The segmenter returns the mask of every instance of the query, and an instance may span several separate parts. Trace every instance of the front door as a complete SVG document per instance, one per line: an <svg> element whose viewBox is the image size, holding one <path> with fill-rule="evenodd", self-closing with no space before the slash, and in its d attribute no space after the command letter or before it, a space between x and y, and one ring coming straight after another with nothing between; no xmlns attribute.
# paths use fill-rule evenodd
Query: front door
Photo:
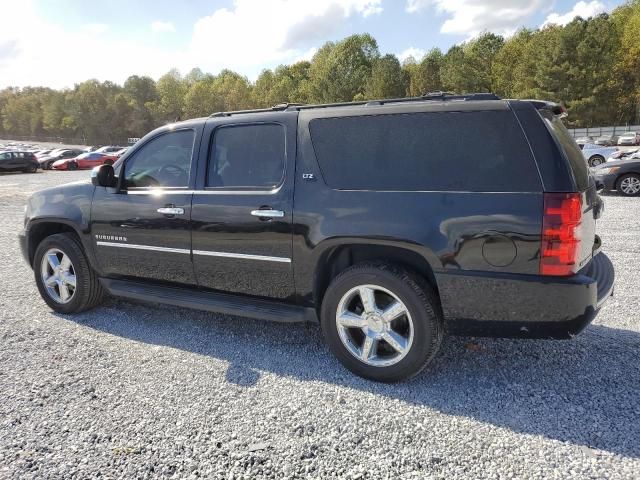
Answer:
<svg viewBox="0 0 640 480"><path fill-rule="evenodd" d="M293 171L295 166L297 113L293 112L268 113L268 121L252 122L240 114L230 122L226 117L223 125L219 119L210 119L205 127L200 162L202 174L193 198L192 209L194 266L199 286L220 291L280 299L291 297L295 294L291 258L292 226Z"/></svg>
<svg viewBox="0 0 640 480"><path fill-rule="evenodd" d="M192 285L196 283L191 258L191 209L194 151L194 146L199 138L198 132L193 129L184 129L161 133L135 149L118 171L120 187L116 189L97 187L92 204L91 229L98 262L103 275L139 278Z"/></svg>

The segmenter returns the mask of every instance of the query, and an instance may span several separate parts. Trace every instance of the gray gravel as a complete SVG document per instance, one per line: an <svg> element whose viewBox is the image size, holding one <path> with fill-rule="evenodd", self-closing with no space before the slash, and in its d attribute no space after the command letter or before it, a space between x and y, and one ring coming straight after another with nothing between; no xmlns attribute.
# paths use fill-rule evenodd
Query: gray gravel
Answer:
<svg viewBox="0 0 640 480"><path fill-rule="evenodd" d="M640 252L640 200L609 196L599 231L617 270L616 294L592 326L572 341L530 341L448 338L432 367L412 382L394 386L376 384L355 377L342 368L323 345L318 327L281 325L173 308L148 306L111 300L96 310L77 316L54 315L39 298L30 270L22 261L16 240L27 194L40 188L85 177L88 172L50 172L31 175L0 175L0 238L0 478L445 478L638 478L640 474L640 278L637 260Z"/></svg>

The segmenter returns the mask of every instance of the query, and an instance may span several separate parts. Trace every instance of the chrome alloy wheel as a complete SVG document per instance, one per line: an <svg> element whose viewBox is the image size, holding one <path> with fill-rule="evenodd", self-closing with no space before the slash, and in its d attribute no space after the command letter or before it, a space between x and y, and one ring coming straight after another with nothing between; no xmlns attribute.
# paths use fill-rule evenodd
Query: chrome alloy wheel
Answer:
<svg viewBox="0 0 640 480"><path fill-rule="evenodd" d="M640 191L640 179L636 177L630 176L623 179L620 183L620 188L625 194L630 195L637 195Z"/></svg>
<svg viewBox="0 0 640 480"><path fill-rule="evenodd" d="M374 285L360 285L349 290L341 299L338 305L336 315L336 323L340 339L349 352L356 358L367 365L378 367L384 367L396 364L404 358L410 350L414 339L414 328L410 313L404 303L392 292L382 287Z"/></svg>
<svg viewBox="0 0 640 480"><path fill-rule="evenodd" d="M64 305L73 299L76 289L76 279L74 267L68 255L56 248L53 248L48 250L42 258L41 265L41 278L48 295L56 302Z"/></svg>

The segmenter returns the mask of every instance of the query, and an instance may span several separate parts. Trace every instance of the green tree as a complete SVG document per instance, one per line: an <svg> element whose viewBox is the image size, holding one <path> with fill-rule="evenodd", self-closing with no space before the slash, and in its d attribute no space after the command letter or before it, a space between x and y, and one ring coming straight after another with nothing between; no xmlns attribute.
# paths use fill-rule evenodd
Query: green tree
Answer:
<svg viewBox="0 0 640 480"><path fill-rule="evenodd" d="M364 95L366 84L371 74L373 63L379 56L377 41L369 34L351 35L338 43L329 42L319 49L312 59L309 71L309 93L311 101L320 103L344 101L351 101L358 95Z"/></svg>
<svg viewBox="0 0 640 480"><path fill-rule="evenodd" d="M366 84L364 95L365 99L386 98L395 98L405 96L409 82L407 73L402 68L398 59L395 55L388 54L382 57L373 60L371 74Z"/></svg>
<svg viewBox="0 0 640 480"><path fill-rule="evenodd" d="M408 94L411 96L419 96L429 92L438 91L443 90L441 75L441 71L443 63L443 53L436 48L429 51L425 57L418 63L414 61L406 63L404 67L409 76Z"/></svg>
<svg viewBox="0 0 640 480"><path fill-rule="evenodd" d="M149 109L156 125L160 125L176 121L182 118L185 96L188 89L188 84L181 76L177 69L173 69L161 77L156 84L157 99L149 103Z"/></svg>

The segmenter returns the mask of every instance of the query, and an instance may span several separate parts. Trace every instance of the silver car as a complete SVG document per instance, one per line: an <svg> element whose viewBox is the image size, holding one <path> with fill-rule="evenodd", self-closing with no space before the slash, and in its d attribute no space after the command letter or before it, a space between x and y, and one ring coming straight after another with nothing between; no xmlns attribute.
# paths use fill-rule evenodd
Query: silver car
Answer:
<svg viewBox="0 0 640 480"><path fill-rule="evenodd" d="M618 145L623 146L632 146L640 144L640 132L626 132L618 138Z"/></svg>
<svg viewBox="0 0 640 480"><path fill-rule="evenodd" d="M583 155L585 159L590 167L594 167L605 163L607 158L611 156L612 154L618 150L617 147L603 146L598 145L594 144L586 144L581 146Z"/></svg>

